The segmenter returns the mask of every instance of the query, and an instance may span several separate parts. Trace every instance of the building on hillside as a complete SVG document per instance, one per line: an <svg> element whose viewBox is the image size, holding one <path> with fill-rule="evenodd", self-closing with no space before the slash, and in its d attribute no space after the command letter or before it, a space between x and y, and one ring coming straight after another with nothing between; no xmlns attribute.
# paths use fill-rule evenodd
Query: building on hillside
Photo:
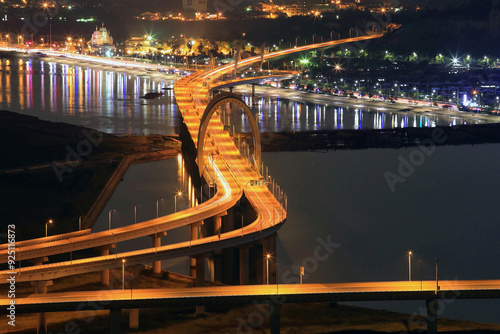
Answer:
<svg viewBox="0 0 500 334"><path fill-rule="evenodd" d="M113 39L108 31L104 26L104 23L100 29L96 28L89 43L89 46L92 52L92 53L107 57L112 57L114 54L115 47L114 49Z"/></svg>

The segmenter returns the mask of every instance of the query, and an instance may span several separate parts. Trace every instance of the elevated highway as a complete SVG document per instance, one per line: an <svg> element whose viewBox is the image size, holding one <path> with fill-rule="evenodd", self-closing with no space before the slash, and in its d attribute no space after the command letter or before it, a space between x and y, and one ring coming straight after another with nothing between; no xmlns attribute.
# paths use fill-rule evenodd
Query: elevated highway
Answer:
<svg viewBox="0 0 500 334"><path fill-rule="evenodd" d="M213 305L222 304L228 305L250 304L254 302L279 304L287 303L324 302L381 301L392 300L469 299L500 298L500 280L457 281L439 281L440 289L436 294L436 281L422 281L422 289L420 281L362 282L348 283L310 284L295 284L205 287L201 288L169 289L135 289L99 291L84 291L53 293L45 295L31 295L16 300L16 311L21 312L34 312L43 309L49 312L64 311L71 309L78 309L78 305L84 302L101 302L104 308L141 308L179 306ZM0 313L6 313L9 299L0 299Z"/></svg>
<svg viewBox="0 0 500 334"><path fill-rule="evenodd" d="M253 180L259 179L261 176L258 170L260 161L252 166L239 152L227 132L223 131L223 126L220 120L215 120L207 134L213 138L207 145L207 152L216 153L220 160L211 162L219 167L219 172L215 180L220 183L227 182L228 187L219 187L226 190L217 193L215 197L196 207L171 215L143 222L133 225L87 235L81 235L58 240L51 240L38 244L27 243L18 248L17 252L23 260L44 258L54 254L67 253L78 250L108 246L123 241L167 231L174 228L199 223L205 219L224 212L234 205L240 198L245 187ZM230 64L207 72L199 71L178 81L174 88L176 100L195 145L197 144L200 122L208 104L209 88L215 83L212 87L217 87L216 81L233 70L234 65ZM246 192L249 200L258 213L257 223L261 230L275 226L286 219L286 211L282 208L287 204L281 204L267 187L257 190L254 186ZM310 45L275 52L264 55L264 60L299 52L334 46L341 44L378 38L383 35L372 35ZM67 263L36 266L38 271L46 270L53 273L57 271L55 267L60 266L61 270L53 276L60 277L60 272L72 273L67 268ZM239 67L249 66L260 61L262 57L253 57L239 61ZM4 246L0 251L0 263L7 263L7 251ZM88 271L93 271L91 263L105 259L97 257L86 260ZM34 269L23 268L18 270L20 277ZM203 174L210 178L210 166L201 166L204 170ZM8 271L0 272L0 277L8 277ZM50 279L51 275L43 275L46 279ZM81 264L73 260L75 266ZM126 257L121 253L120 258ZM110 268L115 267L110 263Z"/></svg>
<svg viewBox="0 0 500 334"><path fill-rule="evenodd" d="M246 105L233 95L219 96L215 100L222 102L231 102L242 108L252 125L253 147L253 154L242 155L229 133L225 129L223 121L217 113L218 103L209 103L209 89L217 86L216 80L237 70L232 64L206 72L200 71L178 81L174 87L177 104L193 141L198 150L197 160L200 173L206 178L216 182L218 191L215 197L199 205L177 213L133 225L87 235L70 236L67 238L32 244L27 243L18 249L23 259L43 260L46 256L90 248L108 247L119 242L149 235L154 237L154 247L147 249L111 255L104 253L98 257L48 264L42 264L15 270L16 281L26 281L39 282L37 292L43 294L31 299L26 299L26 306L31 305L31 310L40 312L49 311L35 298L42 297L47 291L47 282L55 278L77 274L120 267L124 260L128 265L182 256L191 256L231 247L247 244L273 234L278 230L286 219L286 196L282 190L268 183L255 185L254 181L261 180L264 176L260 154L260 140L259 131L254 118ZM241 197L243 193L255 210L258 217L252 223L225 233L221 233L220 216L225 214ZM263 56L244 59L239 62L240 69L260 61L288 55L292 53L330 47L340 44L378 38L383 35L374 35L316 44L270 53ZM167 230L187 225L191 227L190 240L172 245L161 246L159 235ZM209 217L219 217L215 224L215 235L199 239L196 230ZM204 263L191 258L191 267L196 266L196 276L203 271ZM5 280L12 276L12 270L0 271L0 279ZM6 263L7 251L4 246L0 251L0 262ZM45 318L41 315L38 327L43 333ZM186 298L191 298L196 291L184 292ZM229 297L227 293L212 298ZM197 277L197 282L205 277ZM89 298L98 298L89 294ZM54 297L61 299L65 295ZM264 182L269 176L265 175Z"/></svg>

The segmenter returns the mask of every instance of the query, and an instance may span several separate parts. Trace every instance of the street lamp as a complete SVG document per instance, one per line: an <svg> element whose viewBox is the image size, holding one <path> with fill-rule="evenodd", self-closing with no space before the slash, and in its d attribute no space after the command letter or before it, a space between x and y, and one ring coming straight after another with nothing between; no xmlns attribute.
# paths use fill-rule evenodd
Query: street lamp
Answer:
<svg viewBox="0 0 500 334"><path fill-rule="evenodd" d="M409 251L408 253L409 269L409 281L411 281L411 261L412 251Z"/></svg>
<svg viewBox="0 0 500 334"><path fill-rule="evenodd" d="M159 198L158 200L157 198L156 205L156 209L157 219L159 216L159 201L162 200L163 200L163 198Z"/></svg>
<svg viewBox="0 0 500 334"><path fill-rule="evenodd" d="M422 292L422 288L423 274L422 265L422 261L423 260L419 259L420 275L420 282L421 280L420 284L421 290Z"/></svg>
<svg viewBox="0 0 500 334"><path fill-rule="evenodd" d="M81 230L82 216L79 216L79 230Z"/></svg>
<svg viewBox="0 0 500 334"><path fill-rule="evenodd" d="M176 214L177 210L177 196L182 196L182 192L179 191L174 197L174 203L175 211L174 211Z"/></svg>
<svg viewBox="0 0 500 334"><path fill-rule="evenodd" d="M436 294L439 292L439 288L438 271L438 260L439 259L435 258L436 270L436 288L435 292Z"/></svg>
<svg viewBox="0 0 500 334"><path fill-rule="evenodd" d="M126 261L125 259L122 259L122 290L124 290L124 265Z"/></svg>
<svg viewBox="0 0 500 334"><path fill-rule="evenodd" d="M109 209L108 216L108 228L110 231L111 227L111 215L114 210L115 212L115 209L111 209L110 211Z"/></svg>
<svg viewBox="0 0 500 334"><path fill-rule="evenodd" d="M48 229L47 231L48 224L52 224L54 222L52 221L54 220L50 219L46 222L45 227L45 237L47 237L47 233Z"/></svg>
<svg viewBox="0 0 500 334"><path fill-rule="evenodd" d="M138 223L137 222L137 207L143 204L139 203L135 205L134 206L134 224Z"/></svg>
<svg viewBox="0 0 500 334"><path fill-rule="evenodd" d="M266 256L266 284L269 285L269 260L271 256L272 255L268 254Z"/></svg>

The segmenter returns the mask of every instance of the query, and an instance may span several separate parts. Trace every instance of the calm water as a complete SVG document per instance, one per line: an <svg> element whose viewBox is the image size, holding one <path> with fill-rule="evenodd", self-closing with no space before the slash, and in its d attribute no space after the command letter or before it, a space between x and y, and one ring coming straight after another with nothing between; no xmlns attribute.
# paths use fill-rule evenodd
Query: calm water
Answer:
<svg viewBox="0 0 500 334"><path fill-rule="evenodd" d="M0 108L35 116L45 120L57 121L86 126L110 133L125 134L174 134L180 121L173 99L173 90L165 90L165 96L151 101L138 98L150 91L162 91L162 88L172 86L173 80L166 78L148 78L143 70L127 73L114 71L118 69L111 67L92 68L86 65L57 63L45 60L24 60L0 59Z"/></svg>
<svg viewBox="0 0 500 334"><path fill-rule="evenodd" d="M261 131L270 132L279 132L329 130L353 129L357 130L366 129L387 129L413 127L417 128L481 123L482 121L470 118L470 114L462 116L460 114L454 115L435 114L430 109L424 113L420 112L409 112L405 113L398 111L406 106L398 104L384 104L346 98L333 98L329 96L313 94L308 96L308 101L304 101L304 94L294 94L289 91L290 99L280 97L272 91L256 97L255 102L248 93L242 95L243 100L252 108L260 127ZM248 123L243 121L236 123L236 130L242 129L250 133L250 127Z"/></svg>
<svg viewBox="0 0 500 334"><path fill-rule="evenodd" d="M265 153L263 159L277 180L288 193L289 218L279 232L277 247L281 281L286 282L297 276L292 268L302 265L309 269L306 283L402 280L408 280L408 250L415 252L412 261L413 280L420 280L418 260L422 260L422 279L435 279L435 256L439 259L439 279L492 279L500 277L498 238L500 234L496 195L500 177L500 144L474 146L440 147L403 183L397 184L395 193L391 191L383 175L387 171L396 172L400 155L407 159L412 150L375 149L354 151L331 151L326 153L293 152ZM159 204L160 215L174 212L174 197L176 190L188 190L189 179L182 171L182 162L176 159L132 166L100 217L95 230L108 229L108 211L115 208L112 218L112 227L134 223L134 204L142 203L137 212L139 220L154 218L157 198L165 198ZM474 301L455 301L447 305L442 317L500 323L500 302L488 300ZM375 303L357 303L357 305L410 313L418 312L421 302L381 302ZM317 238L327 238L340 245L325 261L309 262L318 244ZM189 272L187 259L175 259L163 262L163 268L185 274ZM190 232L184 228L169 232L163 239L163 244L186 240ZM150 237L118 245L119 252L140 247L151 247ZM188 206L188 196L178 200L178 209Z"/></svg>
<svg viewBox="0 0 500 334"><path fill-rule="evenodd" d="M288 193L289 219L278 234L278 260L282 276L295 265L304 265L318 244L317 238L329 236L332 241L340 244L332 255L309 270L305 283L380 280L406 280L408 273L407 250L413 250L413 278L418 281L420 273L417 261L422 258L424 279L434 279L434 258L439 257L440 279L487 279L500 277L498 238L499 232L497 195L500 182L500 145L481 145L477 146L440 147L403 183L397 183L395 193L391 191L383 175L387 171L397 172L400 155L407 158L412 150L379 149L320 153L299 152L267 153L262 156L271 173ZM132 74L114 72L113 68L100 70L84 66L35 61L19 63L3 59L0 64L0 108L29 114L45 119L84 125L111 133L174 133L180 119L169 90L162 99L144 102L137 97L148 91L171 85L171 81L159 78L150 79ZM184 174L181 159L170 160L132 166L98 220L94 230L108 229L108 212L113 208L111 223L113 227L134 223L134 205L141 203L137 208L137 220L141 221L156 217L156 200L161 215L174 212L174 194L181 189L187 194L177 200L178 210L188 207L189 178ZM382 115L348 106L340 113L337 107L311 105L272 98L264 101L256 112L263 129L278 129L311 130L323 128L369 128L374 126L415 125L412 116L375 122ZM446 305L444 317L500 323L500 302L483 300L479 301L457 301ZM419 302L402 303L369 303L364 305L412 313L418 311ZM187 274L188 268L186 259L163 261L163 268ZM118 244L118 251L151 246L149 237ZM188 229L178 229L162 239L165 244L187 239ZM440 121L422 120L422 126L436 126ZM247 126L243 117L239 124L244 130ZM290 272L282 280L292 277L296 273Z"/></svg>
<svg viewBox="0 0 500 334"><path fill-rule="evenodd" d="M0 109L4 109L36 116L42 119L86 126L110 133L123 134L175 134L180 123L180 116L175 105L172 90L164 90L165 95L158 99L146 100L138 98L149 91L160 91L164 88L171 87L173 83L172 77L159 75L151 76L144 71L118 72L119 68L110 66L94 67L77 63L60 64L47 60L24 60L0 59ZM452 116L431 114L397 112L402 106L375 106L366 102L340 98L334 101L324 101L322 95L314 95L312 99L315 103L279 98L272 94L263 96L253 101L250 96L243 94L243 98L248 105L253 105L252 109L262 132L327 130L344 129L385 129L407 127L433 127L440 125L474 124L481 121ZM250 132L250 126L246 118L237 113L232 119L237 131Z"/></svg>
<svg viewBox="0 0 500 334"><path fill-rule="evenodd" d="M500 183L500 144L474 146L440 147L403 183L397 183L395 193L391 191L384 177L386 171L397 172L400 155L407 159L412 150L377 149L354 151L331 151L327 153L289 152L264 154L263 159L288 194L288 221L279 232L278 257L283 273L295 264L311 268L309 277L305 281L312 283L329 282L408 280L408 249L413 251L413 280L420 280L418 259L422 259L422 275L424 279L435 279L435 257L439 260L439 279L494 279L500 277L498 238L500 234L496 194ZM500 301L456 301L446 305L444 317L500 323ZM317 237L327 237L341 246L325 261L319 261L316 268L307 259L318 245ZM359 303L366 306L373 306L412 313L425 304L414 302L388 303Z"/></svg>

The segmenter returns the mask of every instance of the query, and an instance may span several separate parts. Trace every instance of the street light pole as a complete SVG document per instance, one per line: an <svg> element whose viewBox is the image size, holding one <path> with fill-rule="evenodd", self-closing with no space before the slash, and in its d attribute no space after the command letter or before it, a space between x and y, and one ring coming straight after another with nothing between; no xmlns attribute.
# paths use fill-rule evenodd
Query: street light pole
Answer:
<svg viewBox="0 0 500 334"><path fill-rule="evenodd" d="M409 251L408 253L409 269L409 281L411 281L411 259L412 251Z"/></svg>
<svg viewBox="0 0 500 334"><path fill-rule="evenodd" d="M179 191L174 197L174 205L175 209L174 211L176 214L177 210L177 206L176 201L177 203L176 199L177 201L177 196L182 196L182 192Z"/></svg>
<svg viewBox="0 0 500 334"><path fill-rule="evenodd" d="M437 294L439 290L438 277L438 260L439 259L435 258L436 268L436 292L435 290L436 294Z"/></svg>
<svg viewBox="0 0 500 334"><path fill-rule="evenodd" d="M419 259L420 273L420 282L421 280L420 284L421 290L422 292L422 279L423 281L422 276L422 261L423 260Z"/></svg>
<svg viewBox="0 0 500 334"><path fill-rule="evenodd" d="M158 200L157 198L156 205L156 213L158 219L159 216L159 201L162 200L163 200L163 198L159 198Z"/></svg>
<svg viewBox="0 0 500 334"><path fill-rule="evenodd" d="M266 284L269 285L269 264L270 254L267 254L266 257Z"/></svg>
<svg viewBox="0 0 500 334"><path fill-rule="evenodd" d="M108 216L108 228L110 231L111 227L111 216L112 212L116 209L111 209L110 211L109 209Z"/></svg>
<svg viewBox="0 0 500 334"><path fill-rule="evenodd" d="M79 230L81 230L81 228L82 216L79 216Z"/></svg>
<svg viewBox="0 0 500 334"><path fill-rule="evenodd" d="M124 280L124 269L125 259L122 259L122 290L124 290L124 285L125 287Z"/></svg>
<svg viewBox="0 0 500 334"><path fill-rule="evenodd" d="M137 222L137 206L140 206L141 204L142 203L137 203L139 204L134 205L134 224L138 223Z"/></svg>
<svg viewBox="0 0 500 334"><path fill-rule="evenodd" d="M48 231L47 226L48 228L48 224L52 224L54 222L52 221L54 220L50 219L46 222L45 227L45 237L49 236L48 235L47 233Z"/></svg>
<svg viewBox="0 0 500 334"><path fill-rule="evenodd" d="M278 296L278 291L279 279L278 281L279 273L279 265L280 264L276 263L276 277L277 293Z"/></svg>

